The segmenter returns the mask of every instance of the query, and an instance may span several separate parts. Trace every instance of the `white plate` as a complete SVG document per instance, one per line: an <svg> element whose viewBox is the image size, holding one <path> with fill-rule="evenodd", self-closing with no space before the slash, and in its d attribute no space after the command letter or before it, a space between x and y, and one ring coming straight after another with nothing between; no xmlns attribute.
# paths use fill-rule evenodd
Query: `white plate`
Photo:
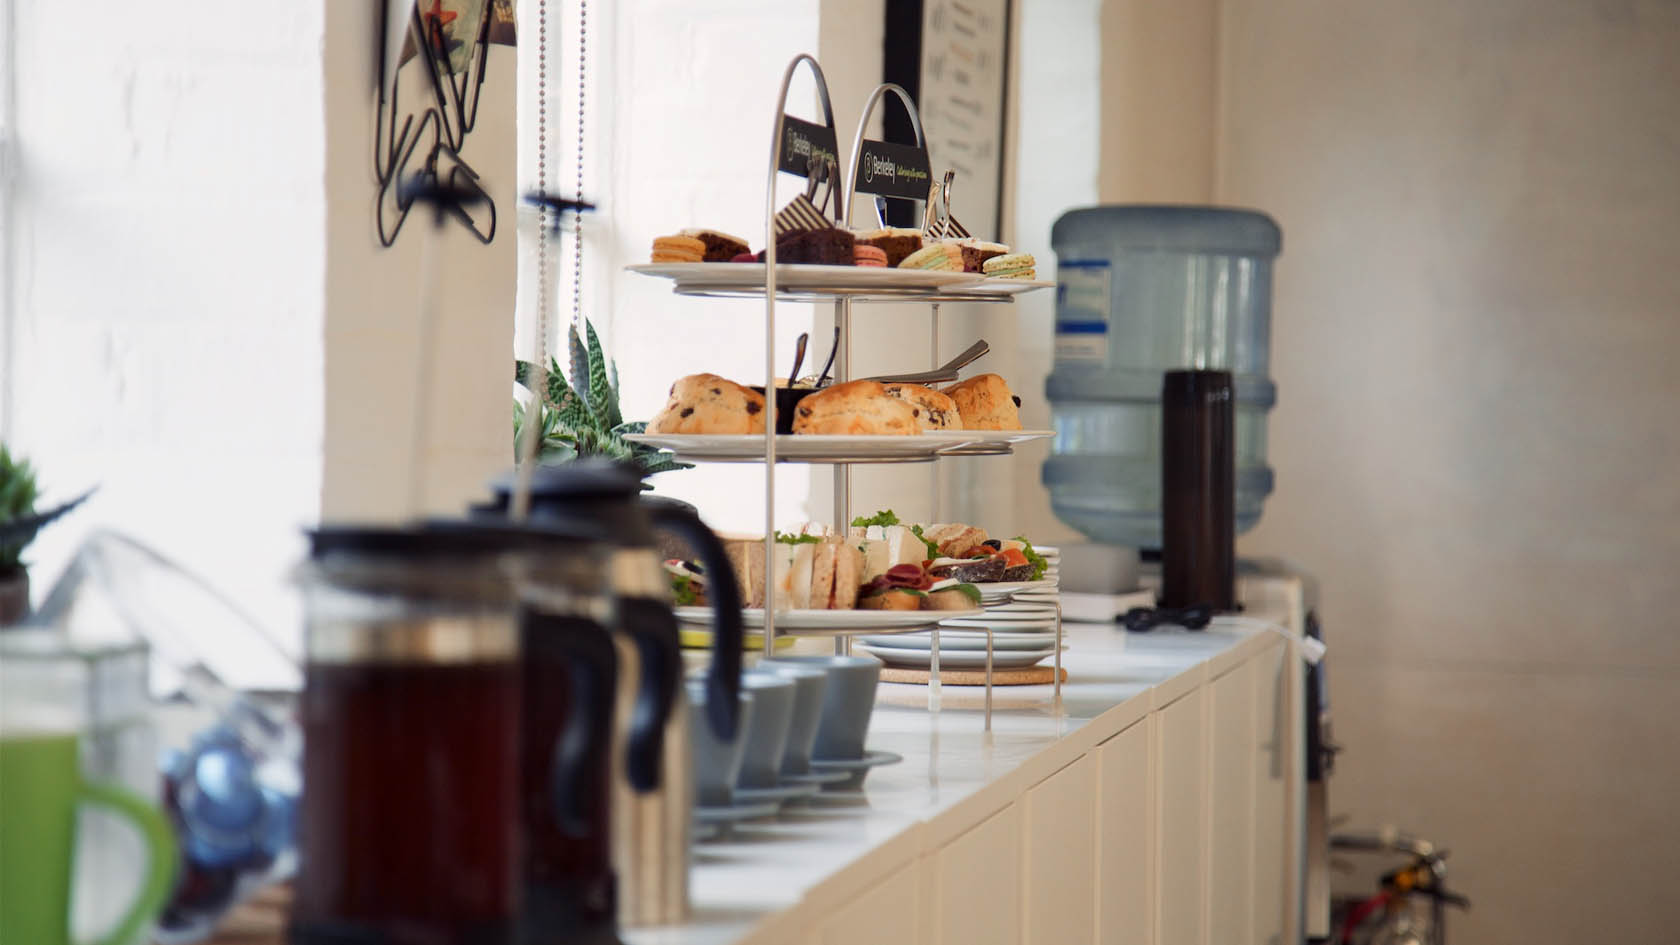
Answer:
<svg viewBox="0 0 1680 945"><path fill-rule="evenodd" d="M776 440L777 461L800 462L872 461L930 461L942 453L972 442L972 438L924 435L887 436L791 435L777 435ZM647 434L626 434L623 439L672 451L680 458L722 461L763 461L765 444L763 435Z"/></svg>
<svg viewBox="0 0 1680 945"><path fill-rule="evenodd" d="M970 285L980 285L986 281L982 274L879 267L793 264L779 264L776 269L778 291L827 294L909 291L926 293L947 287L966 292ZM765 263L679 263L630 265L627 270L646 275L671 279L679 291L687 289L763 290L767 276Z"/></svg>
<svg viewBox="0 0 1680 945"><path fill-rule="evenodd" d="M1052 631L1055 625L1054 618L1025 621L1003 621L986 616L978 618L941 621L941 626L946 628L976 630L983 630L989 627L995 632L1008 632L1019 633Z"/></svg>
<svg viewBox="0 0 1680 945"><path fill-rule="evenodd" d="M969 293L990 295L1009 296L1040 288L1055 288L1057 283L1051 281L985 277L982 281L973 285L964 285L959 290L965 294Z"/></svg>
<svg viewBox="0 0 1680 945"><path fill-rule="evenodd" d="M944 611L837 610L804 609L776 611L777 632L811 633L815 634L920 629L932 626L949 617L972 617L981 615L983 610ZM711 626L712 616L710 607L679 607L674 610L681 623ZM760 607L742 610L744 624L750 628L763 626L764 613Z"/></svg>
<svg viewBox="0 0 1680 945"><path fill-rule="evenodd" d="M985 608L988 615L1009 614L1054 615L1054 606L1050 604L1027 601L1013 601Z"/></svg>
<svg viewBox="0 0 1680 945"><path fill-rule="evenodd" d="M882 647L860 644L857 648L876 656L889 666L901 668L931 669L931 651ZM994 650L992 664L994 670L1022 668L1030 667L1053 655L1053 648L1040 651L1016 651ZM985 651L955 651L941 646L940 663L942 669L984 669L986 664Z"/></svg>
<svg viewBox="0 0 1680 945"><path fill-rule="evenodd" d="M1003 603L1010 600L1017 594L1046 590L1056 586L1056 581L1040 580L1041 581L980 583L975 585L981 593L983 604Z"/></svg>
<svg viewBox="0 0 1680 945"><path fill-rule="evenodd" d="M977 622L995 625L1000 628L1017 623L1031 623L1054 622L1054 608L1044 604L1030 604L1031 610L1004 610L1008 605L999 605L987 608L982 618L961 618L966 622Z"/></svg>
<svg viewBox="0 0 1680 945"><path fill-rule="evenodd" d="M978 445L993 446L1018 443L1055 437L1055 431L1047 429L1035 429L1031 430L952 430L928 431L920 435L930 438L950 439L958 445Z"/></svg>
<svg viewBox="0 0 1680 945"><path fill-rule="evenodd" d="M1028 634L993 635L994 652L1009 651L1027 651L1047 653L1053 652L1054 635ZM872 636L859 638L862 642L871 646L931 652L931 637L924 632L897 636ZM955 634L948 630L941 632L940 643L942 656L947 651L985 651L985 634Z"/></svg>

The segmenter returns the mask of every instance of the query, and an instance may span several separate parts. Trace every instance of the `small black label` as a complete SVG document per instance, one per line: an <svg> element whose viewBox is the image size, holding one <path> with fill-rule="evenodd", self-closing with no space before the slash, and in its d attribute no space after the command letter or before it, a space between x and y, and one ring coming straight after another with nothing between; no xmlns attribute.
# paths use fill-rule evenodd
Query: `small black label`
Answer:
<svg viewBox="0 0 1680 945"><path fill-rule="evenodd" d="M782 140L779 155L778 170L807 178L813 168L813 156L818 162L829 161L838 161L837 142L834 130L827 126L815 124L784 114Z"/></svg>
<svg viewBox="0 0 1680 945"><path fill-rule="evenodd" d="M885 196L924 200L929 196L931 181L930 162L925 148L882 141L864 140L860 145L854 191Z"/></svg>

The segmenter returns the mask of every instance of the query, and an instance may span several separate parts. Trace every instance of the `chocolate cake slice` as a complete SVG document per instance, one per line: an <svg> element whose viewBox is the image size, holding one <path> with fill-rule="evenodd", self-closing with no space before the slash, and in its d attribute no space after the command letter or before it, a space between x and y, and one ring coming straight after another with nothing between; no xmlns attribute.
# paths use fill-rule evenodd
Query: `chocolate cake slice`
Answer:
<svg viewBox="0 0 1680 945"><path fill-rule="evenodd" d="M730 262L737 255L749 252L750 248L746 242L728 234L708 229L685 229L680 235L700 240L705 246L702 262Z"/></svg>
<svg viewBox="0 0 1680 945"><path fill-rule="evenodd" d="M1009 253L1009 247L1003 244L973 240L965 240L958 242L963 256L964 272L983 272L983 266L986 260Z"/></svg>
<svg viewBox="0 0 1680 945"><path fill-rule="evenodd" d="M856 234L858 243L877 247L886 254L888 267L896 267L905 259L924 246L920 230L906 228L888 227Z"/></svg>
<svg viewBox="0 0 1680 945"><path fill-rule="evenodd" d="M818 230L803 230L789 233L777 239L777 262L781 263L854 266L854 237L850 232L831 227ZM761 252L759 259L764 260Z"/></svg>

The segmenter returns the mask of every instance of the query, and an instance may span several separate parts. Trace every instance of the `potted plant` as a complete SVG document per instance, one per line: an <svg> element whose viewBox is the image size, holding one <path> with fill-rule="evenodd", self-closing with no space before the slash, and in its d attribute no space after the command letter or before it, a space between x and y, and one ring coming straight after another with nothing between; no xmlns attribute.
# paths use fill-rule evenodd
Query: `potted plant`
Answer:
<svg viewBox="0 0 1680 945"><path fill-rule="evenodd" d="M92 490L69 502L43 512L36 512L35 503L39 493L34 471L26 461L14 457L4 444L0 444L0 628L20 622L29 615L30 586L27 568L22 554L42 528L69 512L91 495Z"/></svg>
<svg viewBox="0 0 1680 945"><path fill-rule="evenodd" d="M557 360L551 358L547 374L545 395L540 400L540 441L537 454L539 463L565 463L584 456L605 456L634 463L646 477L659 472L693 467L689 464L676 462L655 447L624 441L623 435L644 432L646 421L625 422L620 411L616 364L605 357L593 325L585 318L586 341L580 337L575 325L568 330L571 377L567 377ZM537 367L530 362L515 360L515 381L529 389L536 383ZM527 417L523 401L514 398L514 444L517 452Z"/></svg>
<svg viewBox="0 0 1680 945"><path fill-rule="evenodd" d="M27 528L27 534L13 534L23 532L22 523L33 518L38 489L34 472L26 461L14 458L4 445L0 443L0 528L12 525L0 539L0 626L20 622L29 610L29 577L21 556L34 534L35 528Z"/></svg>

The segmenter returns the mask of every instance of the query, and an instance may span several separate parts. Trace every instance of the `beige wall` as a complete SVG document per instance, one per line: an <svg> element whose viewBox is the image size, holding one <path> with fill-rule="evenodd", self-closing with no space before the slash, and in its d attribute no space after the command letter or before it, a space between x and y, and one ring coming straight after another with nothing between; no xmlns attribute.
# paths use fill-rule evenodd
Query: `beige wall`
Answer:
<svg viewBox="0 0 1680 945"><path fill-rule="evenodd" d="M1338 734L1346 745L1333 786L1333 806L1360 824L1398 822L1452 848L1452 876L1477 905L1455 928L1454 941L1549 943L1675 940L1680 904L1671 887L1680 862L1680 484L1680 58L1680 4L1521 2L1382 4L1226 0L1221 9L1219 201L1265 207L1286 232L1276 289L1273 369L1282 398L1270 424L1278 490L1242 552L1287 555L1322 579Z"/></svg>
<svg viewBox="0 0 1680 945"><path fill-rule="evenodd" d="M432 215L417 206L390 249L380 247L373 219L377 182L372 169L377 17L361 4L327 4L324 46L326 153L325 402L321 515L324 520L390 521L418 512L453 514L484 493L485 481L511 464L511 363L516 276L515 221L520 209L515 182L515 53L511 47L491 46L476 126L461 151L494 199L499 225L493 242L486 246L453 219L434 229ZM431 360L426 387L420 387L420 304L426 293L435 298ZM426 418L418 502L409 501L413 419L422 407ZM402 71L405 112L428 100L419 63L411 61Z"/></svg>

